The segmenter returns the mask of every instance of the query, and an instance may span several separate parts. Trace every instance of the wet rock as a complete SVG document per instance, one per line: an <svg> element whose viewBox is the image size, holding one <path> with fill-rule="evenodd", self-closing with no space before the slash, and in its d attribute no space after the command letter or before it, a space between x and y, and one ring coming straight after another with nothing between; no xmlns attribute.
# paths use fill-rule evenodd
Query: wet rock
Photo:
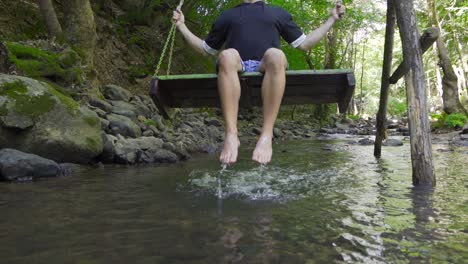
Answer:
<svg viewBox="0 0 468 264"><path fill-rule="evenodd" d="M111 122L106 119L100 118L101 130L105 130L104 131L108 129L110 123Z"/></svg>
<svg viewBox="0 0 468 264"><path fill-rule="evenodd" d="M282 129L276 128L275 127L273 131L274 137L279 138L283 137L284 135L284 133L280 130Z"/></svg>
<svg viewBox="0 0 468 264"><path fill-rule="evenodd" d="M402 141L398 139L389 139L385 140L382 144L382 145L387 146L402 146L404 145L403 141Z"/></svg>
<svg viewBox="0 0 468 264"><path fill-rule="evenodd" d="M199 145L199 150L204 153L213 154L217 151L218 147L216 144L209 142L204 142Z"/></svg>
<svg viewBox="0 0 468 264"><path fill-rule="evenodd" d="M68 176L72 174L77 173L81 168L82 167L78 164L70 163L61 163L63 164L59 164L59 171L58 175L63 176Z"/></svg>
<svg viewBox="0 0 468 264"><path fill-rule="evenodd" d="M328 144L324 146L323 145L322 150L327 151L333 151L333 146Z"/></svg>
<svg viewBox="0 0 468 264"><path fill-rule="evenodd" d="M103 151L99 157L97 159L105 163L110 163L114 162L115 150L115 145L117 141L117 137L103 133L102 136L103 141L104 145Z"/></svg>
<svg viewBox="0 0 468 264"><path fill-rule="evenodd" d="M450 145L457 146L459 146L468 147L468 136L465 134L461 134L463 135L456 136L450 141Z"/></svg>
<svg viewBox="0 0 468 264"><path fill-rule="evenodd" d="M137 116L137 110L135 106L127 102L123 101L111 101L109 102L113 105L112 106L111 112L115 114L126 116L130 118L136 118Z"/></svg>
<svg viewBox="0 0 468 264"><path fill-rule="evenodd" d="M108 113L110 113L112 109L112 105L109 103L103 100L98 99L96 98L92 98L89 102L90 105L100 109L105 112Z"/></svg>
<svg viewBox="0 0 468 264"><path fill-rule="evenodd" d="M398 120L388 120L387 123L387 129L394 129L398 128L399 124Z"/></svg>
<svg viewBox="0 0 468 264"><path fill-rule="evenodd" d="M153 137L155 135L153 130L149 129L147 130L146 130L141 134L145 137Z"/></svg>
<svg viewBox="0 0 468 264"><path fill-rule="evenodd" d="M100 135L101 131L100 121L96 114L88 108L80 105L70 97L60 93L47 83L24 77L0 74L0 115L3 120L0 125L0 148L12 148L28 153L32 153L59 162L68 162L87 163L101 153L103 147ZM18 129L26 128L19 134Z"/></svg>
<svg viewBox="0 0 468 264"><path fill-rule="evenodd" d="M464 127L461 133L462 134L468 134L468 122Z"/></svg>
<svg viewBox="0 0 468 264"><path fill-rule="evenodd" d="M129 118L125 116L115 114L111 114L107 116L107 118L110 123L109 122L109 127L111 134L116 135L121 135L134 138L141 136L141 130L139 126Z"/></svg>
<svg viewBox="0 0 468 264"><path fill-rule="evenodd" d="M2 149L0 152L0 179L8 180L9 181L20 180L24 178L33 179L47 177L56 177L59 173L59 165L55 162L51 160L43 158L39 156L32 154L25 153L17 150L11 149Z"/></svg>
<svg viewBox="0 0 468 264"><path fill-rule="evenodd" d="M260 135L261 133L261 129L257 127L253 127L255 128L252 128L252 133L255 135Z"/></svg>
<svg viewBox="0 0 468 264"><path fill-rule="evenodd" d="M99 108L98 108L91 106L90 105L90 109L95 112L98 116L98 117L103 118L105 118L107 114L106 112Z"/></svg>
<svg viewBox="0 0 468 264"><path fill-rule="evenodd" d="M348 124L338 123L338 121L335 125L337 129L341 130L346 131L350 129L350 126Z"/></svg>
<svg viewBox="0 0 468 264"><path fill-rule="evenodd" d="M124 139L119 139L115 144L114 161L121 164L133 164L137 163L137 161L140 151L136 145L130 143Z"/></svg>
<svg viewBox="0 0 468 264"><path fill-rule="evenodd" d="M334 129L325 128L321 128L319 131L320 133L333 134L337 133L338 132Z"/></svg>
<svg viewBox="0 0 468 264"><path fill-rule="evenodd" d="M110 100L119 100L128 102L130 99L132 95L130 92L119 86L115 85L107 85L103 87L103 93L105 97L106 98Z"/></svg>
<svg viewBox="0 0 468 264"><path fill-rule="evenodd" d="M206 125L211 126L221 127L222 125L222 124L220 120L216 118L206 118L204 122Z"/></svg>
<svg viewBox="0 0 468 264"><path fill-rule="evenodd" d="M375 143L374 140L373 140L369 138L365 138L358 141L358 143L359 145L364 146L373 145Z"/></svg>
<svg viewBox="0 0 468 264"><path fill-rule="evenodd" d="M163 149L159 149L157 150L153 150L145 151L142 156L143 157L145 157L144 162L142 158L142 163L154 163L152 162L161 163L174 163L178 161L179 160L178 156L174 153L168 150Z"/></svg>

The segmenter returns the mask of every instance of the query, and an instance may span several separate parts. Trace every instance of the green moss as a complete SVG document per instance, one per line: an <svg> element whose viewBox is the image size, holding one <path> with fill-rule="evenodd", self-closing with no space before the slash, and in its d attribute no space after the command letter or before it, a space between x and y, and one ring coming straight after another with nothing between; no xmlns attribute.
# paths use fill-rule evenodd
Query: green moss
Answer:
<svg viewBox="0 0 468 264"><path fill-rule="evenodd" d="M79 61L79 54L71 50L57 54L49 52L33 47L13 42L7 42L6 45L9 51L9 60L15 64L20 70L30 77L35 78L48 78L49 80L68 83L78 83L82 82L80 67L72 67Z"/></svg>
<svg viewBox="0 0 468 264"><path fill-rule="evenodd" d="M38 96L31 96L27 94L26 84L20 80L0 85L0 96L4 96L8 97L13 100L15 104L14 108L17 113L22 114L28 116L32 118L36 118L52 110L56 103L56 102L49 94L45 94Z"/></svg>
<svg viewBox="0 0 468 264"><path fill-rule="evenodd" d="M155 121L151 119L148 119L143 122L146 124L146 125L156 127L156 123Z"/></svg>
<svg viewBox="0 0 468 264"><path fill-rule="evenodd" d="M85 143L88 148L92 150L98 150L99 143L93 138L89 137L86 137L85 141L87 142Z"/></svg>
<svg viewBox="0 0 468 264"><path fill-rule="evenodd" d="M61 91L62 90L64 90L62 88L56 85L51 85L47 83L43 83L44 85L52 95L56 96L60 101L62 103L66 106L69 111L70 114L74 115L77 113L80 106L79 103L74 100L70 97L61 92L57 91L54 87L59 87Z"/></svg>
<svg viewBox="0 0 468 264"><path fill-rule="evenodd" d="M92 116L88 117L84 117L83 120L89 125L93 127L98 125L99 123L100 125L100 120L98 118L94 117L90 117Z"/></svg>

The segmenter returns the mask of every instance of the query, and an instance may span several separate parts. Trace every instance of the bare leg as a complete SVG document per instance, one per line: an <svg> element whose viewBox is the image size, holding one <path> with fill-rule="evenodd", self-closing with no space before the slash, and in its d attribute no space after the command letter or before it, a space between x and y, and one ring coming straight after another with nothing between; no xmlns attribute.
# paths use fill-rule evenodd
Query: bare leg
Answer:
<svg viewBox="0 0 468 264"><path fill-rule="evenodd" d="M219 68L218 77L218 87L225 124L225 139L223 149L221 153L220 160L222 164L231 165L237 161L238 149L240 144L237 131L237 119L241 89L240 88L240 84L237 72L241 70L241 59L239 53L233 49L226 49L219 55L218 64Z"/></svg>
<svg viewBox="0 0 468 264"><path fill-rule="evenodd" d="M272 153L272 146L273 130L284 92L286 79L285 72L287 65L286 57L282 51L278 49L272 48L267 50L261 63L260 67L260 71L265 72L262 87L263 111L263 125L262 132L255 148L252 159L261 164L266 164L271 161Z"/></svg>

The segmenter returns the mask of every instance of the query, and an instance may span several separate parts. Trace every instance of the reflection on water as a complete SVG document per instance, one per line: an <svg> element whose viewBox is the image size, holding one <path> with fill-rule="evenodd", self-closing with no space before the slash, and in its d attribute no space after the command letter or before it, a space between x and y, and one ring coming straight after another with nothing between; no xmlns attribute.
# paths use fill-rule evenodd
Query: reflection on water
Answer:
<svg viewBox="0 0 468 264"><path fill-rule="evenodd" d="M409 147L383 148L383 160L374 160L372 146L359 146L348 144L345 140L282 142L275 146L274 162L266 167L259 167L249 160L251 150L242 152L238 165L224 169L219 166L216 156L204 156L182 164L151 167L115 167L85 171L80 175L28 184L0 184L1 238L0 257L2 263L331 263L396 263L429 262L464 263L468 258L468 245L467 170L466 155L459 152L435 152L438 183L436 190L412 189ZM445 145L437 145L433 149L447 149Z"/></svg>

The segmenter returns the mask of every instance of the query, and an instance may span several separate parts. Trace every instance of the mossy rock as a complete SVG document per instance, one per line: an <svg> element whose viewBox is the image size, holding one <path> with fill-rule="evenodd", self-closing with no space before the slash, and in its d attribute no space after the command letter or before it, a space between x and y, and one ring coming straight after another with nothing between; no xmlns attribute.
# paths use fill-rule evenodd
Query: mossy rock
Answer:
<svg viewBox="0 0 468 264"><path fill-rule="evenodd" d="M47 83L24 77L0 74L0 148L14 148L26 152L35 154L61 162L87 162L101 153L103 148L99 119L93 111L81 106L71 98L55 89Z"/></svg>
<svg viewBox="0 0 468 264"><path fill-rule="evenodd" d="M65 85L75 84L79 84L83 82L83 73L79 66L80 60L79 54L71 49L66 49L59 53L54 53L30 46L14 42L7 42L6 46L9 52L9 60L21 71L29 77L34 78L42 78Z"/></svg>

